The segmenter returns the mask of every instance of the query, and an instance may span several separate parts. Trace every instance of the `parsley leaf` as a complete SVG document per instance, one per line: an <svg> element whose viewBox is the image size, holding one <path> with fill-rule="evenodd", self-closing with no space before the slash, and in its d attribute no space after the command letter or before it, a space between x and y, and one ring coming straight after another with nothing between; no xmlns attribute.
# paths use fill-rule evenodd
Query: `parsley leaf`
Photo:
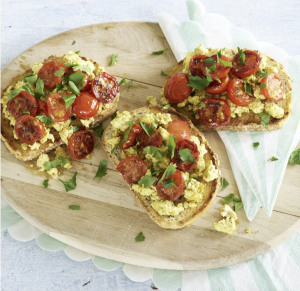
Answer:
<svg viewBox="0 0 300 291"><path fill-rule="evenodd" d="M136 145L135 145L131 147L135 150L137 150L139 145L140 145L140 143L136 138Z"/></svg>
<svg viewBox="0 0 300 291"><path fill-rule="evenodd" d="M185 149L179 150L179 154L182 161L183 160L185 162L192 162L196 164L197 164L197 162L192 154L190 149L186 148Z"/></svg>
<svg viewBox="0 0 300 291"><path fill-rule="evenodd" d="M76 95L74 94L72 94L68 96L62 96L63 100L64 100L66 105L66 109L70 107L75 101L76 99Z"/></svg>
<svg viewBox="0 0 300 291"><path fill-rule="evenodd" d="M21 89L18 89L14 90L10 90L9 93L9 97L7 101L8 102L9 101L18 95L21 91Z"/></svg>
<svg viewBox="0 0 300 291"><path fill-rule="evenodd" d="M239 56L240 58L240 65L241 67L244 63L245 61L245 54L242 49L241 49L238 47L237 46Z"/></svg>
<svg viewBox="0 0 300 291"><path fill-rule="evenodd" d="M150 169L151 173L151 176L155 177L154 176L156 177L156 175L163 172L163 170L162 169L158 170L155 170L152 165Z"/></svg>
<svg viewBox="0 0 300 291"><path fill-rule="evenodd" d="M161 71L161 75L163 76L167 76L167 75L162 69Z"/></svg>
<svg viewBox="0 0 300 291"><path fill-rule="evenodd" d="M155 117L154 121L156 125L157 124L158 126L159 122Z"/></svg>
<svg viewBox="0 0 300 291"><path fill-rule="evenodd" d="M218 77L214 78L220 83L221 83L221 81Z"/></svg>
<svg viewBox="0 0 300 291"><path fill-rule="evenodd" d="M266 72L264 71L263 71L259 73L258 76L263 78L267 78L268 76Z"/></svg>
<svg viewBox="0 0 300 291"><path fill-rule="evenodd" d="M118 110L116 110L111 116L111 120L112 120L117 117L117 114Z"/></svg>
<svg viewBox="0 0 300 291"><path fill-rule="evenodd" d="M207 106L205 104L203 101L199 103L201 104L198 105L198 109L202 109Z"/></svg>
<svg viewBox="0 0 300 291"><path fill-rule="evenodd" d="M145 240L145 237L141 231L138 235L138 236L135 237L135 241L137 242L141 242Z"/></svg>
<svg viewBox="0 0 300 291"><path fill-rule="evenodd" d="M174 157L175 145L176 147L175 140L176 138L170 135L169 138L168 149L167 157L172 159Z"/></svg>
<svg viewBox="0 0 300 291"><path fill-rule="evenodd" d="M44 165L45 170L48 171L52 168L57 168L58 164L59 165L63 167L70 159L68 158L64 158L66 157L59 156L58 159L52 161L48 161L44 162L43 167Z"/></svg>
<svg viewBox="0 0 300 291"><path fill-rule="evenodd" d="M169 49L167 48L165 49L160 51L156 51L152 52L151 56L152 55L161 55Z"/></svg>
<svg viewBox="0 0 300 291"><path fill-rule="evenodd" d="M109 66L113 66L113 65L117 64L118 60L118 55L116 54L112 54L110 58L111 58L109 65Z"/></svg>
<svg viewBox="0 0 300 291"><path fill-rule="evenodd" d="M208 69L212 72L214 72L216 68L216 64L215 64L213 65Z"/></svg>
<svg viewBox="0 0 300 291"><path fill-rule="evenodd" d="M209 57L210 58L206 58L204 62L204 64L208 64L211 65L215 62L217 61L213 58Z"/></svg>
<svg viewBox="0 0 300 291"><path fill-rule="evenodd" d="M193 177L191 178L197 181L200 182L200 178L198 177Z"/></svg>
<svg viewBox="0 0 300 291"><path fill-rule="evenodd" d="M163 187L164 187L168 188L175 187L178 189L177 185L174 183L174 179L173 178L169 178L163 183Z"/></svg>
<svg viewBox="0 0 300 291"><path fill-rule="evenodd" d="M36 83L36 87L34 91L34 93L36 97L45 96L44 89L44 83L42 79L38 78L38 79Z"/></svg>
<svg viewBox="0 0 300 291"><path fill-rule="evenodd" d="M105 176L106 174L107 176L107 165L108 161L106 160L102 160L99 165L98 170L95 177L93 178L101 178Z"/></svg>
<svg viewBox="0 0 300 291"><path fill-rule="evenodd" d="M217 62L218 64L220 60L225 49L225 48L221 49L217 52Z"/></svg>
<svg viewBox="0 0 300 291"><path fill-rule="evenodd" d="M241 201L240 197L236 194L228 194L228 195L222 198L221 201L222 204L228 204L233 201L234 202L241 202Z"/></svg>
<svg viewBox="0 0 300 291"><path fill-rule="evenodd" d="M69 205L68 208L72 210L80 210L81 209L80 205Z"/></svg>
<svg viewBox="0 0 300 291"><path fill-rule="evenodd" d="M151 122L149 126L148 125L144 123L140 123L141 126L149 137L151 137L151 136L153 133L155 129L155 127Z"/></svg>
<svg viewBox="0 0 300 291"><path fill-rule="evenodd" d="M126 141L127 141L129 133L132 127L133 123L132 121L128 121L126 122L129 126L129 128L125 131L123 140L122 140L112 149L111 154L117 149L120 145L121 144Z"/></svg>
<svg viewBox="0 0 300 291"><path fill-rule="evenodd" d="M46 124L47 125L52 125L53 123L53 119L50 117L42 116L44 115L38 115L40 116L35 116L35 118L41 121L41 122Z"/></svg>
<svg viewBox="0 0 300 291"><path fill-rule="evenodd" d="M49 179L45 179L43 182L43 186L46 188L48 188L49 184Z"/></svg>
<svg viewBox="0 0 300 291"><path fill-rule="evenodd" d="M226 189L228 187L229 183L225 178L221 177L220 181L221 183L221 187L222 191Z"/></svg>
<svg viewBox="0 0 300 291"><path fill-rule="evenodd" d="M93 131L97 133L99 138L103 138L102 137L104 131L103 126L103 122L101 121L98 126L94 127L93 130Z"/></svg>
<svg viewBox="0 0 300 291"><path fill-rule="evenodd" d="M260 143L259 142L255 142L254 144L253 142L253 148L256 149L259 147Z"/></svg>
<svg viewBox="0 0 300 291"><path fill-rule="evenodd" d="M261 90L267 87L265 83L261 82L260 90L261 88Z"/></svg>
<svg viewBox="0 0 300 291"><path fill-rule="evenodd" d="M273 157L268 160L269 161L277 161L278 159L276 157L272 156Z"/></svg>
<svg viewBox="0 0 300 291"><path fill-rule="evenodd" d="M62 77L62 84L57 84L56 87L59 91L61 89L58 89L57 85L63 85L67 84L69 82L69 78L71 74L68 73L66 74ZM62 89L63 86L60 88Z"/></svg>
<svg viewBox="0 0 300 291"><path fill-rule="evenodd" d="M202 77L196 76L193 76L189 77L189 83L186 85L198 90L203 90L203 89L208 87L209 83L209 82L203 75Z"/></svg>
<svg viewBox="0 0 300 291"><path fill-rule="evenodd" d="M166 178L170 176L172 174L176 172L176 168L174 164L172 163L170 163L164 172L164 173L158 183L159 184Z"/></svg>
<svg viewBox="0 0 300 291"><path fill-rule="evenodd" d="M244 86L245 92L251 96L252 96L252 89L250 84L246 81L245 80Z"/></svg>
<svg viewBox="0 0 300 291"><path fill-rule="evenodd" d="M80 49L79 51L76 51L75 54L79 54L80 53Z"/></svg>
<svg viewBox="0 0 300 291"><path fill-rule="evenodd" d="M62 66L59 70L54 73L55 76L60 77L62 76L64 72L64 68Z"/></svg>
<svg viewBox="0 0 300 291"><path fill-rule="evenodd" d="M25 76L24 75L23 82L26 83L32 84L36 82L38 78L37 74L33 75L29 75Z"/></svg>
<svg viewBox="0 0 300 291"><path fill-rule="evenodd" d="M298 150L293 151L289 159L290 162L296 164L300 165L300 149L296 149Z"/></svg>
<svg viewBox="0 0 300 291"><path fill-rule="evenodd" d="M21 87L21 88L28 92L32 95L34 95L34 92L29 85L30 84L26 84Z"/></svg>
<svg viewBox="0 0 300 291"><path fill-rule="evenodd" d="M206 67L205 70L206 68L206 78L208 82L213 82L213 78L212 80L210 73L211 72L209 68Z"/></svg>
<svg viewBox="0 0 300 291"><path fill-rule="evenodd" d="M123 77L119 83L119 85L125 84L126 88L129 89L134 81L135 80L131 80L128 84L125 78Z"/></svg>
<svg viewBox="0 0 300 291"><path fill-rule="evenodd" d="M73 131L73 133L78 131L80 128L79 126L70 126L70 129L74 130Z"/></svg>
<svg viewBox="0 0 300 291"><path fill-rule="evenodd" d="M162 151L158 148L154 146L148 146L143 149L143 150L147 152L152 156L157 159L161 159L163 154L162 155Z"/></svg>
<svg viewBox="0 0 300 291"><path fill-rule="evenodd" d="M72 45L75 45L76 43L75 39L72 43Z"/></svg>
<svg viewBox="0 0 300 291"><path fill-rule="evenodd" d="M171 107L171 104L169 103L165 105L161 108L164 110L165 110Z"/></svg>
<svg viewBox="0 0 300 291"><path fill-rule="evenodd" d="M80 96L80 92L78 88L77 87L74 82L70 81L68 82L69 86L67 86L70 91L78 96Z"/></svg>
<svg viewBox="0 0 300 291"><path fill-rule="evenodd" d="M267 113L257 113L260 115L261 119L261 125L265 126L268 131L269 131L269 127L268 127L271 115Z"/></svg>
<svg viewBox="0 0 300 291"><path fill-rule="evenodd" d="M224 60L222 60L221 57L219 61L226 67L232 67L232 63Z"/></svg>
<svg viewBox="0 0 300 291"><path fill-rule="evenodd" d="M241 202L234 202L234 210L235 212L242 208L243 206L243 202L239 201Z"/></svg>
<svg viewBox="0 0 300 291"><path fill-rule="evenodd" d="M30 111L28 110L24 110L26 111L22 111L22 114L29 114L30 116Z"/></svg>
<svg viewBox="0 0 300 291"><path fill-rule="evenodd" d="M139 185L145 187L143 188L148 188L152 186L155 182L156 180L157 182L157 178L156 177L144 175L138 182Z"/></svg>
<svg viewBox="0 0 300 291"><path fill-rule="evenodd" d="M72 81L80 91L85 85L84 80L85 82L86 75L81 72L76 72L72 74L70 74L69 79L69 81Z"/></svg>
<svg viewBox="0 0 300 291"><path fill-rule="evenodd" d="M77 64L73 65L73 70L76 71L80 70L83 71L87 72L88 74L92 74L92 70L91 67L87 66L81 66Z"/></svg>
<svg viewBox="0 0 300 291"><path fill-rule="evenodd" d="M59 181L61 181L63 183L65 188L66 192L68 192L75 189L77 185L76 186L76 181L77 171L72 178L67 182L63 181L60 178Z"/></svg>

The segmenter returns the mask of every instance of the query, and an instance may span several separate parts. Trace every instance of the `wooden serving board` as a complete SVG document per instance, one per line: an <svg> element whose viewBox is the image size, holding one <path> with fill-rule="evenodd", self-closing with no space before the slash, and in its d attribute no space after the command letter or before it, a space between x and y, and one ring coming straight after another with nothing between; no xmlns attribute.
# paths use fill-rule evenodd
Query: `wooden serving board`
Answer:
<svg viewBox="0 0 300 291"><path fill-rule="evenodd" d="M221 218L219 213L221 205L219 200L224 196L238 191L224 146L217 133L209 132L205 134L213 150L218 154L221 164L220 168L223 176L229 181L230 185L226 190L219 193L213 205L206 214L191 226L181 230L165 230L156 225L147 215L112 164L108 162L108 174L100 180L94 178L100 161L108 158L100 145L92 153L90 160L72 161L73 169L62 172L61 180L69 180L77 172L77 188L67 194L61 182L51 179L49 188L45 189L42 185L44 179L49 178L46 173L37 172L36 161L33 161L34 167L30 168L30 162L20 162L12 156L2 144L1 154L2 186L2 195L19 214L30 223L45 233L65 243L92 254L136 265L169 269L182 269L189 270L214 268L239 263L255 257L275 247L287 239L300 228L300 190L299 165L288 165L272 216L268 218L264 211L260 210L252 223L248 221L243 210L238 211L239 223L234 235L227 235L214 230L213 223ZM2 72L2 88L6 87L11 78L29 67L36 61L40 61L52 54L62 55L71 50L75 51L80 50L80 55L91 58L107 68L119 80L124 76L135 81L129 90L121 85L121 97L118 107L120 111L133 109L147 105L146 96L152 95L158 98L165 79L160 70L167 72L176 62L171 50L158 24L139 22L120 22L99 24L78 28L52 37L32 47L13 60ZM118 54L118 64L112 67L108 66L111 54ZM145 241L137 243L134 239L141 230L145 236ZM168 47L168 51L162 55L156 56L150 54L154 51L161 50ZM81 205L81 211L68 210L68 205ZM252 233L244 233L247 227L252 228ZM70 45L76 39L76 45Z"/></svg>

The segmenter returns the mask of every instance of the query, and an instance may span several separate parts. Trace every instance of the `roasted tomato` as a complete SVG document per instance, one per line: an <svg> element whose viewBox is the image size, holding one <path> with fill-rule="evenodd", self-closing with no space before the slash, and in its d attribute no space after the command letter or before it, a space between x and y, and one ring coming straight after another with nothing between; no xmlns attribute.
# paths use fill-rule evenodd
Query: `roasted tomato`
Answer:
<svg viewBox="0 0 300 291"><path fill-rule="evenodd" d="M124 179L125 180L130 183L136 183L146 174L147 170L147 166L145 162L141 159L137 157L131 156L133 157L129 157L122 159L116 169L121 173Z"/></svg>
<svg viewBox="0 0 300 291"><path fill-rule="evenodd" d="M137 143L137 138L141 133L143 130L141 126L139 124L135 123L132 127L128 135L128 137L126 141L120 144L120 147L123 151L123 149L127 149L131 147L136 145ZM123 137L122 135L121 140L123 140L124 135Z"/></svg>
<svg viewBox="0 0 300 291"><path fill-rule="evenodd" d="M208 58L207 56L203 55L196 55L192 57L189 63L189 67L190 71L193 76L199 76L201 77L203 75L202 70L202 66L205 59Z"/></svg>
<svg viewBox="0 0 300 291"><path fill-rule="evenodd" d="M99 76L94 79L91 84L91 90L93 94L98 101L102 103L108 103L114 99L117 95L119 92L119 85L116 79L111 75L105 72L103 72L99 74Z"/></svg>
<svg viewBox="0 0 300 291"><path fill-rule="evenodd" d="M71 106L66 109L66 104L63 98L62 97L68 95L64 95L56 93L50 93L47 99L47 105L48 113L53 119L53 121L58 122L67 121L70 117L71 112L72 108Z"/></svg>
<svg viewBox="0 0 300 291"><path fill-rule="evenodd" d="M255 74L258 69L261 62L261 58L257 51L245 50L244 52L245 56L245 60L242 66L240 64L240 58L238 53L235 55L232 61L232 66L231 70L232 74L233 74L238 77L243 78L251 76L253 74Z"/></svg>
<svg viewBox="0 0 300 291"><path fill-rule="evenodd" d="M219 98L210 98L205 100L204 101L205 107L197 110L197 113L199 117L203 124L210 126L216 127L226 125L230 122L231 112L229 104L224 100Z"/></svg>
<svg viewBox="0 0 300 291"><path fill-rule="evenodd" d="M192 91L192 87L187 86L189 82L188 75L187 75L183 73L178 73L172 76L172 77L165 86L164 90L164 94L166 98L167 99L172 103L180 103L184 101L185 99L189 97Z"/></svg>
<svg viewBox="0 0 300 291"><path fill-rule="evenodd" d="M213 64L204 64L203 62L202 71L203 75L206 76L206 68L210 68L214 65L216 65L216 67L214 71L212 72L210 72L211 77L213 80L217 80L217 78L221 79L225 78L228 74L230 70L230 67L225 66L219 61L217 64L217 56L216 54L208 58L212 58L216 60L215 61ZM221 56L221 59L225 61L230 62L230 60L225 56Z"/></svg>
<svg viewBox="0 0 300 291"><path fill-rule="evenodd" d="M172 136L179 138L188 139L189 141L191 137L191 133L188 125L185 121L179 120L174 120L168 123L168 131L171 135Z"/></svg>
<svg viewBox="0 0 300 291"><path fill-rule="evenodd" d="M267 86L263 89L261 89L261 91L265 97L271 101L276 101L282 99L284 95L284 87L281 79L278 74L274 73L272 73L266 78L262 79L261 83L263 83Z"/></svg>
<svg viewBox="0 0 300 291"><path fill-rule="evenodd" d="M77 72L80 72L84 74L85 75L85 79L84 79L83 83L79 83L80 86L83 87L80 91L83 92L89 91L91 87L91 83L89 81L89 75L87 73L80 70L78 70L75 72L72 67L68 67L65 72L65 74L73 74Z"/></svg>
<svg viewBox="0 0 300 291"><path fill-rule="evenodd" d="M204 91L210 94L220 94L226 91L228 84L230 80L229 76L228 75L224 78L220 79L221 83L220 83L216 80L210 83L208 87L204 89Z"/></svg>
<svg viewBox="0 0 300 291"><path fill-rule="evenodd" d="M99 109L99 103L90 92L81 92L80 96L77 96L73 104L72 105L72 113L73 113L75 117L82 119L88 119L96 115Z"/></svg>
<svg viewBox="0 0 300 291"><path fill-rule="evenodd" d="M199 159L199 153L197 145L193 142L189 140L185 139L181 139L176 141L175 151L174 152L174 156L172 160L173 163L177 165L177 168L183 171L189 171L193 169L196 165ZM189 149L196 162L187 161L183 161L181 157L180 156L180 151L184 149Z"/></svg>
<svg viewBox="0 0 300 291"><path fill-rule="evenodd" d="M20 141L27 144L32 145L37 141L41 140L43 137L45 129L43 123L30 115L22 115L22 116L18 118L15 125L15 129L16 135Z"/></svg>
<svg viewBox="0 0 300 291"><path fill-rule="evenodd" d="M84 158L89 154L92 152L94 145L94 138L92 132L91 132L87 130L80 130L72 134L71 138L69 140L68 144L70 155L74 158L80 160Z"/></svg>
<svg viewBox="0 0 300 291"><path fill-rule="evenodd" d="M19 94L8 102L7 103L7 108L8 112L16 118L18 118L24 114L29 114L27 113L22 113L25 111L29 111L31 116L35 116L38 108L38 104L36 100L29 92L25 91L21 91Z"/></svg>
<svg viewBox="0 0 300 291"><path fill-rule="evenodd" d="M244 89L245 82L241 79L237 78L233 78L229 83L227 89L227 94L230 101L239 106L246 106L253 102L254 100L253 96L251 96L247 93L245 91L245 87Z"/></svg>
<svg viewBox="0 0 300 291"><path fill-rule="evenodd" d="M54 61L52 61L44 64L38 73L38 77L44 81L44 86L47 88L52 89L56 88L56 84L61 84L62 82L62 77L55 76L54 73L58 71L62 68L63 68L63 71L62 76L65 71L66 67L62 64L58 63Z"/></svg>
<svg viewBox="0 0 300 291"><path fill-rule="evenodd" d="M142 149L148 146L152 146L159 147L159 146L162 142L162 139L160 135L157 131L156 128L150 137L149 137L145 131L143 129L141 132L137 137L137 141L140 143L138 147L138 149ZM149 128L149 125L148 126Z"/></svg>
<svg viewBox="0 0 300 291"><path fill-rule="evenodd" d="M156 187L158 194L167 200L171 201L175 201L177 199L182 195L185 185L185 183L181 172L177 168L176 172L167 177L160 183L156 185ZM173 183L177 186L168 187L167 188L165 183L166 183L168 179L173 179ZM162 174L158 177L158 182L162 176Z"/></svg>
<svg viewBox="0 0 300 291"><path fill-rule="evenodd" d="M40 111L45 112L43 113L47 116L49 116L47 107L47 103L44 101L39 100L38 102L38 106L37 115L38 115L42 112Z"/></svg>

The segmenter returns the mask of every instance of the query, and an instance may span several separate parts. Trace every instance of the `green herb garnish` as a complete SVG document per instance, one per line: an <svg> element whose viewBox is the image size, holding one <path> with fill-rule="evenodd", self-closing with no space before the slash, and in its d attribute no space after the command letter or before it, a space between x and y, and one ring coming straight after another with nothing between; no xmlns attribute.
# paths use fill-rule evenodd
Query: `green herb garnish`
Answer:
<svg viewBox="0 0 300 291"><path fill-rule="evenodd" d="M74 94L70 94L72 95L62 96L62 97L66 104L66 109L70 107L75 101L76 99L76 95Z"/></svg>
<svg viewBox="0 0 300 291"><path fill-rule="evenodd" d="M165 110L171 107L171 104L169 103L165 105L161 108L164 110Z"/></svg>
<svg viewBox="0 0 300 291"><path fill-rule="evenodd" d="M43 182L43 186L46 188L48 188L49 184L49 179L45 179Z"/></svg>
<svg viewBox="0 0 300 291"><path fill-rule="evenodd" d="M260 90L261 88L261 90L267 87L265 83L261 82Z"/></svg>
<svg viewBox="0 0 300 291"><path fill-rule="evenodd" d="M162 69L161 71L161 75L163 76L167 76L167 75Z"/></svg>
<svg viewBox="0 0 300 291"><path fill-rule="evenodd" d="M245 54L242 49L241 49L238 47L237 46L239 56L240 58L240 65L241 67L244 63L245 61Z"/></svg>
<svg viewBox="0 0 300 291"><path fill-rule="evenodd" d="M256 149L259 147L260 143L259 142L255 142L254 144L253 142L253 148Z"/></svg>
<svg viewBox="0 0 300 291"><path fill-rule="evenodd" d="M79 51L76 51L75 54L79 54L80 53L80 49Z"/></svg>
<svg viewBox="0 0 300 291"><path fill-rule="evenodd" d="M36 87L34 91L35 96L38 98L41 96L45 96L44 89L44 83L42 79L38 78L37 82L36 83Z"/></svg>
<svg viewBox="0 0 300 291"><path fill-rule="evenodd" d="M178 189L177 185L174 183L174 179L173 178L169 178L163 183L163 187L164 187L168 188L175 187Z"/></svg>
<svg viewBox="0 0 300 291"><path fill-rule="evenodd" d="M252 96L252 89L250 84L246 81L245 80L244 86L245 92L251 96Z"/></svg>
<svg viewBox="0 0 300 291"><path fill-rule="evenodd" d="M129 128L125 131L124 135L123 140L122 140L112 149L111 154L113 154L113 153L122 143L127 141L129 133L132 127L133 123L132 121L128 121L126 122L129 126Z"/></svg>
<svg viewBox="0 0 300 291"><path fill-rule="evenodd" d="M69 205L68 208L72 210L80 210L81 209L80 205Z"/></svg>
<svg viewBox="0 0 300 291"><path fill-rule="evenodd" d="M29 110L25 110L21 112L23 113L21 114L29 114L30 116L30 111Z"/></svg>
<svg viewBox="0 0 300 291"><path fill-rule="evenodd" d="M59 181L61 181L63 183L65 188L66 192L68 192L75 189L76 187L76 181L77 171L72 178L67 182L63 181L60 178Z"/></svg>
<svg viewBox="0 0 300 291"><path fill-rule="evenodd" d="M46 124L47 125L52 125L53 123L53 119L50 117L42 116L44 115L38 115L40 116L35 116L35 118L41 121L41 122Z"/></svg>
<svg viewBox="0 0 300 291"><path fill-rule="evenodd" d="M300 165L300 149L296 149L298 150L293 151L289 159L289 162L299 165Z"/></svg>
<svg viewBox="0 0 300 291"><path fill-rule="evenodd" d="M118 55L116 54L112 54L110 58L111 58L109 65L109 66L113 66L113 65L117 64L118 60Z"/></svg>
<svg viewBox="0 0 300 291"><path fill-rule="evenodd" d="M152 176L148 176L146 175L142 177L138 182L139 185L144 187L145 188L150 188L157 180L157 178Z"/></svg>
<svg viewBox="0 0 300 291"><path fill-rule="evenodd" d="M98 170L94 178L101 178L105 176L106 174L107 176L107 165L108 161L106 160L102 160L99 165Z"/></svg>
<svg viewBox="0 0 300 291"><path fill-rule="evenodd" d="M175 140L176 138L170 135L169 137L168 150L167 157L172 159L174 157L175 145L176 147Z"/></svg>
<svg viewBox="0 0 300 291"><path fill-rule="evenodd" d="M190 77L189 78L189 83L186 85L188 86L198 90L202 90L208 87L209 86L209 82L203 75L202 77L196 76L192 76Z"/></svg>
<svg viewBox="0 0 300 291"><path fill-rule="evenodd" d="M138 235L138 236L135 237L135 241L137 242L141 242L145 240L145 237L141 231Z"/></svg>
<svg viewBox="0 0 300 291"><path fill-rule="evenodd" d="M73 133L78 131L80 128L79 126L70 126L70 129L72 129Z"/></svg>
<svg viewBox="0 0 300 291"><path fill-rule="evenodd" d="M70 159L68 158L64 158L66 157L59 156L58 159L52 161L48 161L44 162L43 167L44 165L45 170L48 171L52 168L57 168L57 166L61 166L63 167L65 166L67 162L69 162Z"/></svg>
<svg viewBox="0 0 300 291"><path fill-rule="evenodd" d="M131 84L135 81L133 80L131 80L128 84L125 78L122 78L120 82L119 81L119 85L125 84L126 88L128 89L133 85Z"/></svg>
<svg viewBox="0 0 300 291"><path fill-rule="evenodd" d="M230 204L228 203L233 202L234 204L234 211L236 211L242 208L243 206L243 204L240 198L237 194L230 194L221 199L221 203L224 204Z"/></svg>
<svg viewBox="0 0 300 291"><path fill-rule="evenodd" d="M273 157L268 160L269 161L277 161L278 159L276 157L272 156Z"/></svg>
<svg viewBox="0 0 300 291"><path fill-rule="evenodd" d="M111 116L111 120L112 120L117 117L117 114L118 110L114 112Z"/></svg>
<svg viewBox="0 0 300 291"><path fill-rule="evenodd" d="M152 55L161 55L169 49L167 48L165 49L160 51L156 51L152 52L151 56Z"/></svg>
<svg viewBox="0 0 300 291"><path fill-rule="evenodd" d="M179 154L182 161L183 160L185 162L191 162L197 164L197 162L192 154L190 149L186 148L185 149L179 150Z"/></svg>
<svg viewBox="0 0 300 291"><path fill-rule="evenodd" d="M220 57L219 61L226 67L232 67L232 63L224 60L223 61Z"/></svg>
<svg viewBox="0 0 300 291"><path fill-rule="evenodd" d="M72 43L72 45L75 45L76 43L75 39Z"/></svg>
<svg viewBox="0 0 300 291"><path fill-rule="evenodd" d="M28 75L23 78L23 82L26 83L32 84L36 82L38 78L37 74L33 75Z"/></svg>
<svg viewBox="0 0 300 291"><path fill-rule="evenodd" d="M154 124L150 123L149 127L148 125L144 123L140 123L141 126L149 137L151 137L151 136L155 130L155 128Z"/></svg>
<svg viewBox="0 0 300 291"><path fill-rule="evenodd" d="M208 64L211 65L215 62L217 61L213 58L209 57L210 58L206 58L204 62L204 64Z"/></svg>
<svg viewBox="0 0 300 291"><path fill-rule="evenodd" d="M55 76L60 77L62 76L64 72L64 68L62 66L59 70L54 73Z"/></svg>
<svg viewBox="0 0 300 291"><path fill-rule="evenodd" d="M158 183L159 184L166 178L170 176L172 174L176 172L176 168L174 164L172 163L170 163L164 172L161 178Z"/></svg>
<svg viewBox="0 0 300 291"><path fill-rule="evenodd" d="M268 127L271 115L267 113L257 113L260 115L261 119L261 125L265 126L265 127L269 132L269 127Z"/></svg>
<svg viewBox="0 0 300 291"><path fill-rule="evenodd" d="M97 133L99 138L103 138L102 137L104 131L103 126L103 122L101 121L98 126L94 127L93 130L93 131Z"/></svg>
<svg viewBox="0 0 300 291"><path fill-rule="evenodd" d="M229 183L225 178L221 177L220 181L221 183L221 187L222 191L226 189L228 187Z"/></svg>
<svg viewBox="0 0 300 291"><path fill-rule="evenodd" d="M161 159L163 155L162 151L158 148L154 146L148 146L143 149L143 150L147 152L152 156L157 159Z"/></svg>
<svg viewBox="0 0 300 291"><path fill-rule="evenodd" d="M201 101L198 107L198 109L202 109L207 106L205 104L202 100L202 103Z"/></svg>

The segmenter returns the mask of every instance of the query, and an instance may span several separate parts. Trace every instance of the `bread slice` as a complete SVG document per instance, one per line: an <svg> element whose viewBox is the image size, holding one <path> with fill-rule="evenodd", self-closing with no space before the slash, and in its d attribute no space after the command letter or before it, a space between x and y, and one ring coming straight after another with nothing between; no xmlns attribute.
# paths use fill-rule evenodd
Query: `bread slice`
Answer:
<svg viewBox="0 0 300 291"><path fill-rule="evenodd" d="M180 107L176 104L171 104L171 106L181 113L189 118L196 125L199 130L204 131L220 131L224 130L241 131L249 130L256 131L262 131L267 130L265 126L261 124L261 117L257 114L250 110L249 113L244 112L240 117L231 118L230 123L225 126L213 127L202 124L200 119L196 119L192 111L186 107ZM278 69L278 73L284 85L285 93L286 98L281 100L271 102L276 104L280 107L284 109L284 116L279 119L271 117L269 123L269 130L273 130L281 128L288 119L291 113L291 107L290 109L292 94L292 87L290 78L285 70L282 65L277 62L273 59L269 57L264 55L267 61L270 66L276 66ZM172 76L182 71L184 67L184 60L182 60L171 70L166 79L164 86L165 86ZM225 53L235 55L236 51L232 49L225 49ZM221 95L212 95L205 92L207 98L219 97ZM266 100L260 100L264 103L270 101ZM213 50L210 47L208 50L209 51ZM164 94L163 89L162 94L165 98ZM235 76L231 75L232 79Z"/></svg>
<svg viewBox="0 0 300 291"><path fill-rule="evenodd" d="M217 192L219 181L219 177L209 182L201 181L201 183L205 184L205 189L203 195L203 204L199 205L195 208L188 208L178 214L179 215L173 216L159 215L151 205L151 200L149 197L140 195L140 194L132 189L132 184L125 181L142 205L153 221L163 228L174 229L182 228L190 225L202 216L209 208L212 204ZM132 121L138 122L143 115L147 113L170 113L173 120L184 120L188 125L192 134L199 138L200 143L204 143L207 152L204 156L205 164L211 160L217 170L219 166L217 156L213 151L202 133L194 126L190 120L172 108L163 110L158 106L151 106L147 107L142 107L130 112L132 116ZM120 149L117 149L112 155L111 152L113 146L106 141L114 136L113 135L112 125L109 125L104 132L102 139L102 145L110 159L116 167L120 162L122 158ZM184 203L184 197L182 196L178 200Z"/></svg>
<svg viewBox="0 0 300 291"><path fill-rule="evenodd" d="M17 139L14 138L13 130L13 126L10 125L10 121L4 117L2 103L1 106L1 139L4 143L8 150L19 160L24 161L28 161L37 158L40 154L49 152L54 149L60 145L64 144L60 137L58 131L51 127L50 133L54 135L55 140L53 143L50 139L43 144L42 143L39 149L31 150L30 149L24 150L21 146L21 142ZM110 108L104 109L94 117L94 122L90 124L90 127L94 127L109 117L117 110L117 106L119 99L119 93L111 102ZM33 74L32 69L29 69L24 72L13 78L5 89L2 90L1 97L2 98L7 89L11 86L13 87L18 81L22 81L24 76L28 75ZM63 57L51 56L43 61L45 63L51 61L56 61L64 64ZM100 65L90 59L80 56L83 60L88 61L86 60L92 61L96 68L100 66ZM80 125L80 121L72 120L70 125Z"/></svg>

